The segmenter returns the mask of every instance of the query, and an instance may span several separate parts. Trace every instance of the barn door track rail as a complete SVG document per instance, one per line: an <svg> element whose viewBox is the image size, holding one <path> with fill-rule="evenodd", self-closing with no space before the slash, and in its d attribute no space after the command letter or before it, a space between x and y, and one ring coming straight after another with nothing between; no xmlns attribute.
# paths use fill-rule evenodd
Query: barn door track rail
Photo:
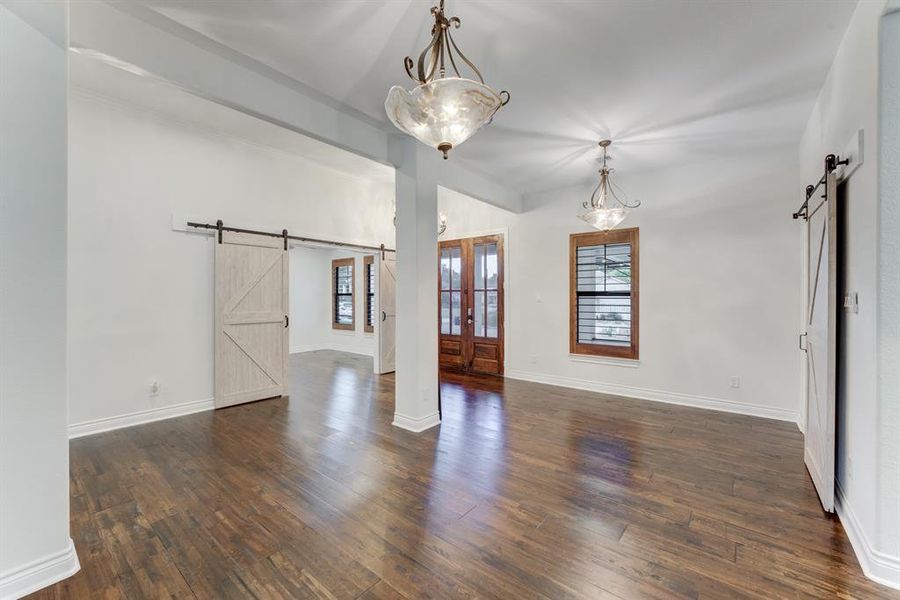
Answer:
<svg viewBox="0 0 900 600"><path fill-rule="evenodd" d="M825 157L824 166L825 173L815 185L807 185L805 189L805 200L798 210L792 214L793 219L803 218L805 220L809 218L808 209L809 201L818 188L825 183L827 174L836 170L838 166L849 164L849 158L841 159L835 154L829 154ZM824 193L822 197L828 200Z"/></svg>
<svg viewBox="0 0 900 600"><path fill-rule="evenodd" d="M218 243L222 243L222 234L224 231L257 235L269 237L282 238L284 241L284 249L287 250L289 241L295 241L335 246L345 248L385 252L397 252L394 249L386 248L383 244L379 246L372 246L297 236L289 235L287 229L284 229L280 232L271 232L226 226L220 218L215 224L192 222L187 222L187 226L192 228L199 229L213 230L217 232L217 239Z"/></svg>

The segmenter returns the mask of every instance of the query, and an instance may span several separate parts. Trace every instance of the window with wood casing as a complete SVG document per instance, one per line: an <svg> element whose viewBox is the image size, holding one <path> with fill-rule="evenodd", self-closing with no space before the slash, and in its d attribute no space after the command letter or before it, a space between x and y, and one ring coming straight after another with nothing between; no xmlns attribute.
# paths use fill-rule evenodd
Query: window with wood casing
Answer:
<svg viewBox="0 0 900 600"><path fill-rule="evenodd" d="M639 355L639 228L606 231L570 235L570 353L631 359L637 359Z"/></svg>
<svg viewBox="0 0 900 600"><path fill-rule="evenodd" d="M374 255L368 255L364 257L365 298L365 323L364 330L370 333L374 333L375 311L375 286Z"/></svg>
<svg viewBox="0 0 900 600"><path fill-rule="evenodd" d="M355 323L354 290L354 258L332 260L332 294L333 298L332 315L332 329L338 329L353 330Z"/></svg>

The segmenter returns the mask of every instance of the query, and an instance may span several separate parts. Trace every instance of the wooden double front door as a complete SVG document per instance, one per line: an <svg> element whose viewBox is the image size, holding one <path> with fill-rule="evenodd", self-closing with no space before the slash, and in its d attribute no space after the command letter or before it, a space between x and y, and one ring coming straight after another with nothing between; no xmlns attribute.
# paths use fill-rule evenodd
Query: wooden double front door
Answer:
<svg viewBox="0 0 900 600"><path fill-rule="evenodd" d="M445 241L439 244L439 363L441 367L488 374L502 375L504 352L504 309L503 238L501 234Z"/></svg>

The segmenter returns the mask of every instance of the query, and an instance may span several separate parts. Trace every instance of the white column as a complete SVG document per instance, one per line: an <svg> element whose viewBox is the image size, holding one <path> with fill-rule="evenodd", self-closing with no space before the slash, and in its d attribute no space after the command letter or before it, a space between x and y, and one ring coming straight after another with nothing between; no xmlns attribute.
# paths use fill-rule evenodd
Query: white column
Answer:
<svg viewBox="0 0 900 600"><path fill-rule="evenodd" d="M4 2L0 4L0 208L0 598L18 598L73 574L80 567L69 532L69 476L67 428L66 331L67 38L67 4L63 2Z"/></svg>
<svg viewBox="0 0 900 600"><path fill-rule="evenodd" d="M877 318L876 339L879 440L878 525L878 538L872 540L876 550L895 561L891 567L885 568L889 561L870 561L868 575L900 589L900 368L900 262L900 172L897 167L900 162L900 0L890 0L880 23L879 72L879 138L878 149L879 189L878 220L879 227L878 246Z"/></svg>
<svg viewBox="0 0 900 600"><path fill-rule="evenodd" d="M397 136L390 141L391 160L395 166L397 271L396 300L396 335L396 385L394 425L415 432L423 431L439 423L438 405L437 296L437 173L440 157L437 152L409 138Z"/></svg>

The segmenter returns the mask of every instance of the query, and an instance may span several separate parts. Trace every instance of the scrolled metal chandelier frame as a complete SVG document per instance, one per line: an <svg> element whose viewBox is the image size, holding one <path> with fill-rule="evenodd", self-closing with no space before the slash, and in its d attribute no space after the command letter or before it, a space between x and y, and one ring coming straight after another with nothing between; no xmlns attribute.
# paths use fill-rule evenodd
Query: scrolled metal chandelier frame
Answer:
<svg viewBox="0 0 900 600"><path fill-rule="evenodd" d="M607 166L607 162L610 158L607 150L611 144L611 140L606 139L599 142L602 149L602 163L599 173L600 177L598 185L594 189L589 200L581 204L588 212L579 217L599 230L608 230L613 228L621 222L628 214L628 210L634 209L640 206L640 201L629 202L620 186L614 183L611 177L614 170Z"/></svg>
<svg viewBox="0 0 900 600"><path fill-rule="evenodd" d="M404 69L411 80L417 83L417 87L409 93L398 85L391 89L385 104L386 112L393 123L401 130L440 151L446 160L449 150L471 137L483 125L490 123L497 111L510 101L510 93L505 90L498 92L486 84L480 70L459 48L451 32L461 27L461 20L455 16L447 18L444 13L444 0L440 0L439 5L431 8L434 23L431 29L431 40L415 61L409 56L404 58ZM471 78L463 75L466 68L471 72Z"/></svg>
<svg viewBox="0 0 900 600"><path fill-rule="evenodd" d="M414 81L420 84L426 84L434 79L436 70L439 66L439 78L446 78L446 67L448 62L456 77L463 78L454 58L454 53L469 67L479 83L486 85L480 71L465 55L459 48L452 36L451 29L458 29L461 25L461 19L455 16L448 18L444 15L444 0L440 0L439 6L432 7L431 12L434 17L435 21L431 31L433 36L430 42L423 50L415 62L408 55L404 60L404 65L407 75ZM509 102L510 96L508 91L502 90L498 94L501 98L501 108ZM412 73L416 66L416 75Z"/></svg>

